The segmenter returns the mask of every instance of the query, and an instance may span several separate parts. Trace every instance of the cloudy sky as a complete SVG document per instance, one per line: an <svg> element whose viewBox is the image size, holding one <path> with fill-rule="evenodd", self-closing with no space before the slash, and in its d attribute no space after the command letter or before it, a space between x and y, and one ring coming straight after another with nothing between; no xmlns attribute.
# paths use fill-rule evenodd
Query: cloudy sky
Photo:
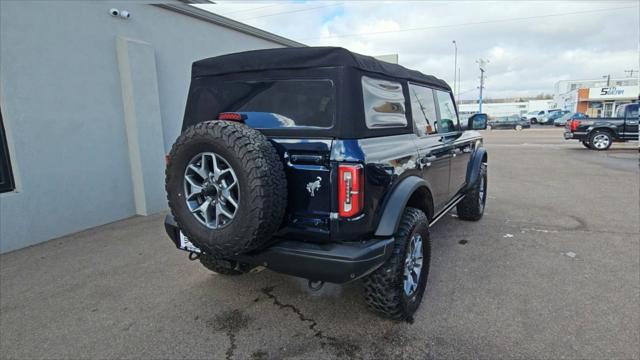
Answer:
<svg viewBox="0 0 640 360"><path fill-rule="evenodd" d="M207 10L309 45L341 46L362 54L373 55L397 53L401 64L444 79L452 85L454 69L454 47L451 40L456 40L458 45L458 62L461 69L461 99L472 99L477 96L479 70L475 60L481 58L488 59L486 93L488 97L498 98L552 93L554 82L564 79L598 78L609 73L613 77L626 77L624 70L639 68L639 26L640 1L495 1L491 2L469 1L222 1L216 0L216 4L201 6Z"/></svg>

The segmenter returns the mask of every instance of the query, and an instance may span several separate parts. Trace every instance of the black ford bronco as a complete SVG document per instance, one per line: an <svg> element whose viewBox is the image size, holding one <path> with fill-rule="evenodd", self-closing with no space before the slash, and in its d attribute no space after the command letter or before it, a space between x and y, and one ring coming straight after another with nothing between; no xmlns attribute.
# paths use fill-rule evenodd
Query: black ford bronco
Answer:
<svg viewBox="0 0 640 360"><path fill-rule="evenodd" d="M343 283L363 278L366 301L374 311L397 320L409 320L420 304L425 289L430 261L429 227L455 206L459 218L474 221L482 218L487 192L487 155L478 130L486 128L486 114L474 114L467 123L460 124L450 87L440 79L340 48L310 47L250 51L195 61L182 131L167 157L166 190L171 213L165 220L165 228L176 246L214 272L227 275L244 274L257 266L308 279L312 289L325 282Z"/></svg>

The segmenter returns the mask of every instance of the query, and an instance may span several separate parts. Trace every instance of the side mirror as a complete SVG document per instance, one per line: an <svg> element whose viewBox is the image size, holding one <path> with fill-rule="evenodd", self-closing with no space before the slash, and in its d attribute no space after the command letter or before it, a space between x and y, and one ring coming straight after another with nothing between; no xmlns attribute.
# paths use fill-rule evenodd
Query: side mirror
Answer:
<svg viewBox="0 0 640 360"><path fill-rule="evenodd" d="M472 130L483 130L487 128L487 122L488 118L487 114L483 113L477 113L473 115L468 119L468 124L467 129Z"/></svg>

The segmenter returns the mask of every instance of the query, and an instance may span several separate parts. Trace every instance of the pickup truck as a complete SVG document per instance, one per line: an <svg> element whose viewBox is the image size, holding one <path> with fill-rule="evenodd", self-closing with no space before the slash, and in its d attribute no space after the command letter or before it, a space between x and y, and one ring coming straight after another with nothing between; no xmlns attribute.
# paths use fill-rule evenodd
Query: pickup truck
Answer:
<svg viewBox="0 0 640 360"><path fill-rule="evenodd" d="M622 142L632 140L638 140L638 103L633 103L618 106L615 117L607 118L596 118L574 119L566 123L564 137L567 140L579 140L586 147L590 149L599 151L606 150L611 146L613 142Z"/></svg>

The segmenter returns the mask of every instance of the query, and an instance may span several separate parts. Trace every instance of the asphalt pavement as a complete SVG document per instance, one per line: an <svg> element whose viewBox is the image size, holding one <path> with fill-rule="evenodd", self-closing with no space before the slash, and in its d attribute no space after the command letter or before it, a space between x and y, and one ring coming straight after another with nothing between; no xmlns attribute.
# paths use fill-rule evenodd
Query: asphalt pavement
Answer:
<svg viewBox="0 0 640 360"><path fill-rule="evenodd" d="M637 143L616 144L607 152L588 151L576 141L563 141L561 128L534 129L485 131L485 145L489 153L488 201L484 218L478 222L463 222L450 213L431 229L433 257L426 294L412 324L384 320L366 310L360 282L340 286L327 284L319 293L307 290L306 281L266 271L232 278L213 274L177 250L163 232L163 214L120 221L0 256L0 358L211 358L220 359L441 358L604 359L640 357L640 281L639 176Z"/></svg>

